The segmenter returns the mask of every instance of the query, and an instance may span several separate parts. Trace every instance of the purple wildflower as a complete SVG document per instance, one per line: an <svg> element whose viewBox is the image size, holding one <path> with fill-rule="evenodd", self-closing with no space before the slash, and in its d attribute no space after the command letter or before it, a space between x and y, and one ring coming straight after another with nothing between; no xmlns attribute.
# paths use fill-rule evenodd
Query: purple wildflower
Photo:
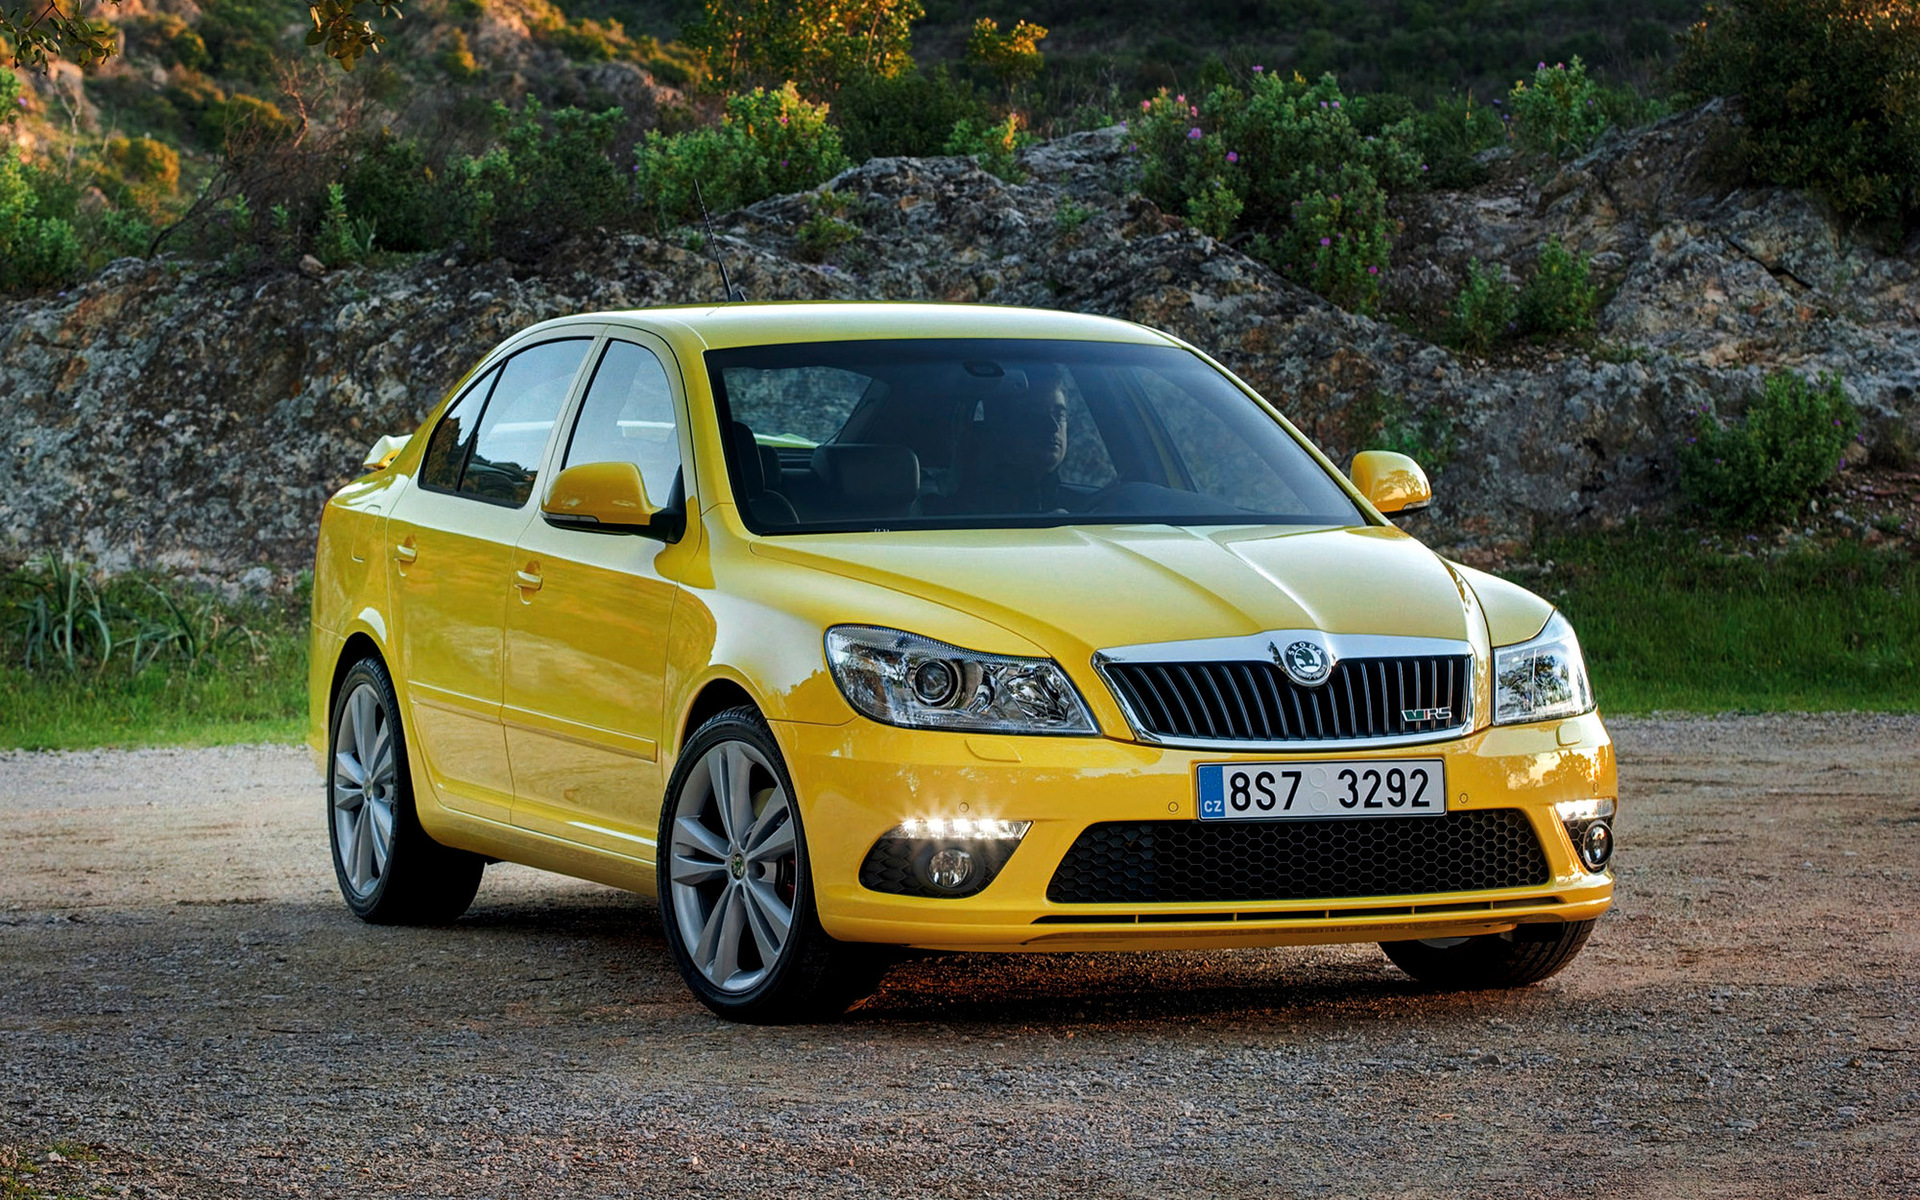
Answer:
<svg viewBox="0 0 1920 1200"><path fill-rule="evenodd" d="M1336 100L1331 103L1331 108L1337 109L1341 107L1340 101Z"/></svg>
<svg viewBox="0 0 1920 1200"><path fill-rule="evenodd" d="M1378 266L1370 265L1367 272L1371 275L1378 275L1379 271Z"/></svg>
<svg viewBox="0 0 1920 1200"><path fill-rule="evenodd" d="M1543 60L1537 63L1537 69L1543 70L1547 67Z"/></svg>
<svg viewBox="0 0 1920 1200"><path fill-rule="evenodd" d="M1237 163L1239 160L1239 155L1235 152L1229 151L1226 156L1227 162L1231 164Z"/></svg>
<svg viewBox="0 0 1920 1200"><path fill-rule="evenodd" d="M1331 246L1331 239L1327 237L1322 237L1319 241L1320 246Z"/></svg>
<svg viewBox="0 0 1920 1200"><path fill-rule="evenodd" d="M1203 135L1202 131L1199 127L1194 127L1189 130L1187 137L1191 140L1199 140Z"/></svg>
<svg viewBox="0 0 1920 1200"><path fill-rule="evenodd" d="M1257 74L1262 73L1264 69L1262 65L1257 64L1252 66L1252 71Z"/></svg>

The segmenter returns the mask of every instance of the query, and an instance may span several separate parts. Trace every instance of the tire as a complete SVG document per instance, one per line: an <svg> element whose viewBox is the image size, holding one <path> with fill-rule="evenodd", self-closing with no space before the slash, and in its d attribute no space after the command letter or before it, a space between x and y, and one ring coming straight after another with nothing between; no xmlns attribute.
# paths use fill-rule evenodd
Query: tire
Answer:
<svg viewBox="0 0 1920 1200"><path fill-rule="evenodd" d="M678 971L700 1001L722 1018L763 1025L834 1018L876 988L885 962L878 948L839 942L827 936L819 924L800 809L780 750L763 718L751 707L738 707L710 717L690 738L666 787L659 832L659 905L668 945Z"/></svg>
<svg viewBox="0 0 1920 1200"><path fill-rule="evenodd" d="M435 843L418 822L398 699L388 670L377 657L367 656L350 666L335 694L329 730L327 825L337 881L350 911L371 924L426 925L449 923L466 911L478 890L485 859Z"/></svg>
<svg viewBox="0 0 1920 1200"><path fill-rule="evenodd" d="M1392 963L1421 983L1441 990L1479 990L1513 988L1535 984L1559 972L1577 956L1594 930L1594 920L1551 924L1522 925L1509 932L1456 939L1436 939L1379 943Z"/></svg>

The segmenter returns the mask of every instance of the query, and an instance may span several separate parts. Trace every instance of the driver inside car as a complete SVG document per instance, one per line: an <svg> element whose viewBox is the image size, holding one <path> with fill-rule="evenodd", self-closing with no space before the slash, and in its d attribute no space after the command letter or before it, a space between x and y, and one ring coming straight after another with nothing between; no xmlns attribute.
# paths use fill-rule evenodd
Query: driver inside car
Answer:
<svg viewBox="0 0 1920 1200"><path fill-rule="evenodd" d="M1065 378L1056 367L1038 365L1008 372L1000 387L983 399L963 436L960 477L955 491L937 505L945 514L1043 514L1063 511L1060 472L1068 447L1068 407Z"/></svg>

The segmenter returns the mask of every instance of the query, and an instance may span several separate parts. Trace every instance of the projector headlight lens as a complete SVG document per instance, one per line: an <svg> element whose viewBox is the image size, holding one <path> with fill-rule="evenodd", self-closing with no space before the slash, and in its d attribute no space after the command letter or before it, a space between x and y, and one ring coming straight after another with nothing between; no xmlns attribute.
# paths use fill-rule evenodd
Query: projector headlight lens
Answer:
<svg viewBox="0 0 1920 1200"><path fill-rule="evenodd" d="M967 650L902 631L870 626L838 626L826 632L826 657L835 681L854 708L874 720L903 727L989 733L1095 735L1098 731L1088 709L1061 668L1050 659L992 655Z"/></svg>

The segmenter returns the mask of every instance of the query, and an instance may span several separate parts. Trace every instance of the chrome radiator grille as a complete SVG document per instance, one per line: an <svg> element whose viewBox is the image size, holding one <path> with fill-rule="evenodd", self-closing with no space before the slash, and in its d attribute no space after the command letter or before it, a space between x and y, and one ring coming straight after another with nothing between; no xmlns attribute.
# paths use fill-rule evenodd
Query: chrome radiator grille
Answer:
<svg viewBox="0 0 1920 1200"><path fill-rule="evenodd" d="M1405 737L1451 729L1465 722L1473 659L1463 654L1384 658L1356 658L1337 661L1325 683L1310 688L1296 683L1272 663L1257 661L1177 662L1107 662L1102 669L1142 734L1157 739L1272 742L1351 740Z"/></svg>

